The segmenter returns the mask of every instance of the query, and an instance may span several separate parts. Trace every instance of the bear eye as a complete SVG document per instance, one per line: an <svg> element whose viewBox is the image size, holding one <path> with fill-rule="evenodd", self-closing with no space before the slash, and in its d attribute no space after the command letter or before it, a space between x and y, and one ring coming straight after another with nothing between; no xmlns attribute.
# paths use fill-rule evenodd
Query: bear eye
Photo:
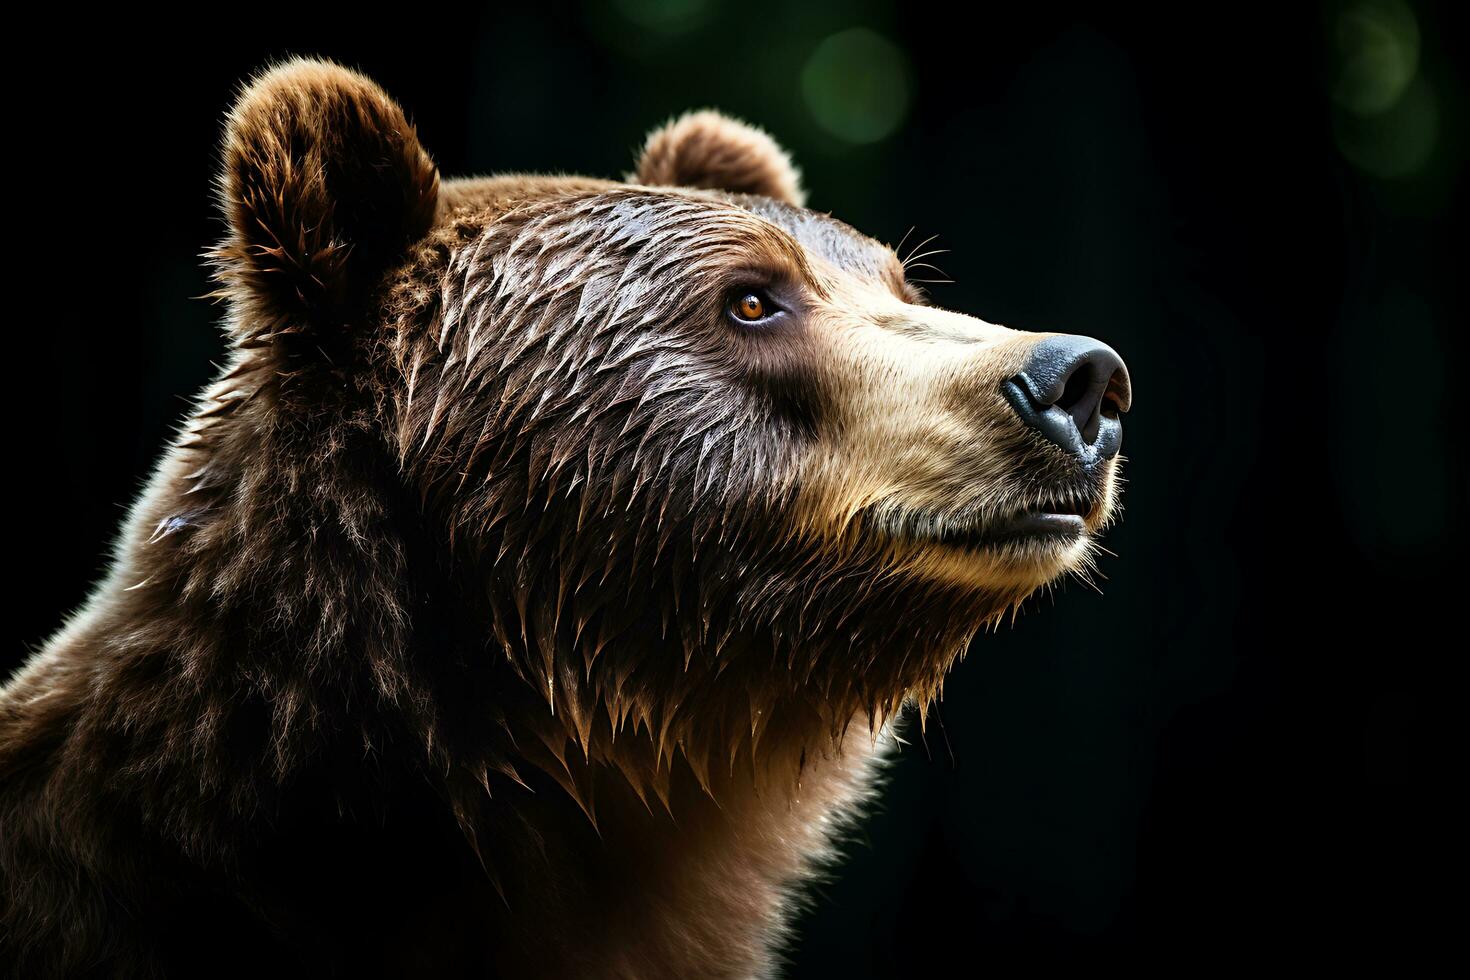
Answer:
<svg viewBox="0 0 1470 980"><path fill-rule="evenodd" d="M765 318L772 311L772 307L768 300L760 293L756 291L746 291L736 297L732 302L730 308L734 316L742 321L755 322Z"/></svg>

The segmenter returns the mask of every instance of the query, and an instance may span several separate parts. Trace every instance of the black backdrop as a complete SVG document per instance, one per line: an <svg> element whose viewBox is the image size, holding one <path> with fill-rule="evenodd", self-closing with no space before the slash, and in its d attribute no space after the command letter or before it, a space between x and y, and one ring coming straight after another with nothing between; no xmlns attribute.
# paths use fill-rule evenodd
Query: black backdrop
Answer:
<svg viewBox="0 0 1470 980"><path fill-rule="evenodd" d="M769 127L796 155L817 206L886 241L933 235L951 284L931 287L937 303L1017 327L1091 333L1128 358L1137 396L1126 425L1127 515L1110 537L1102 595L1074 583L977 644L949 681L940 724L901 755L880 807L799 924L791 975L862 977L968 972L1001 963L1403 960L1421 957L1456 920L1438 898L1450 821L1436 787L1457 772L1431 761L1449 717L1448 666L1465 642L1444 629L1459 608L1466 491L1458 334L1464 329L1463 267L1450 266L1465 153L1465 90L1448 6L1390 1L1215 8L1189 4L1135 18L1032 3L952 12L891 3L621 2L375 15L235 8L246 21L44 18L10 45L47 67L9 63L10 177L12 334L41 345L17 357L11 409L25 450L12 460L15 625L4 669L44 639L101 569L117 520L222 347L198 255L219 233L210 186L221 117L239 80L275 56L317 52L365 69L404 102L446 174L541 169L618 176L648 127L685 108L712 104Z"/></svg>

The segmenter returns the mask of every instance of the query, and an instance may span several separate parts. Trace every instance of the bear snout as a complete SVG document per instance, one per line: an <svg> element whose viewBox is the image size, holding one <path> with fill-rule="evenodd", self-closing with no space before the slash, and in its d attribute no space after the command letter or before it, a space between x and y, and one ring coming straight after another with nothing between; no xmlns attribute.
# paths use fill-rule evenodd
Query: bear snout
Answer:
<svg viewBox="0 0 1470 980"><path fill-rule="evenodd" d="M1019 373L1002 383L1002 392L1022 423L1085 465L1103 462L1116 456L1121 448L1122 430L1121 416L1131 408L1131 379L1124 361L1111 347L1093 338L1071 335L1049 337L1033 347Z"/></svg>

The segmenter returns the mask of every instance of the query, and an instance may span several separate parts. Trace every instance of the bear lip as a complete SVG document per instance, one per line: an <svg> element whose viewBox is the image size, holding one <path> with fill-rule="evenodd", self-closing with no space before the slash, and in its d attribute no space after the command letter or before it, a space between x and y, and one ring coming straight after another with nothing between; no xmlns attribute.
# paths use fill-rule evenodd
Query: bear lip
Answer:
<svg viewBox="0 0 1470 980"><path fill-rule="evenodd" d="M969 550L974 550L1026 542L1064 542L1079 539L1087 533L1088 524L1102 505L1101 498L1083 500L1058 498L1002 515L950 515L915 510L886 515L881 521L880 528L887 536L925 544L937 544Z"/></svg>
<svg viewBox="0 0 1470 980"><path fill-rule="evenodd" d="M1079 537L1087 531L1084 515L1047 511L1027 511L1007 520L995 523L981 530L977 536L960 536L957 543L963 546L972 546L971 542L982 547L1023 540L1071 540ZM940 543L952 543L942 537Z"/></svg>

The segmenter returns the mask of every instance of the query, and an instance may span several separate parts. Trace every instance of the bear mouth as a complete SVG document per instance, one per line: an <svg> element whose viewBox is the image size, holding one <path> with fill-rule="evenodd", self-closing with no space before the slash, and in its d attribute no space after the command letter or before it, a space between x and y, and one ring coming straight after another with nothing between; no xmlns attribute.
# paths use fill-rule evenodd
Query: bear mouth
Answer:
<svg viewBox="0 0 1470 980"><path fill-rule="evenodd" d="M1088 525L1102 504L1100 499L1078 499L1069 497L1044 500L1037 504L999 515L970 514L961 515L911 510L885 514L881 520L882 530L890 537L925 544L934 544L970 551L1000 548L1009 545L1037 545L1069 543L1086 536Z"/></svg>

